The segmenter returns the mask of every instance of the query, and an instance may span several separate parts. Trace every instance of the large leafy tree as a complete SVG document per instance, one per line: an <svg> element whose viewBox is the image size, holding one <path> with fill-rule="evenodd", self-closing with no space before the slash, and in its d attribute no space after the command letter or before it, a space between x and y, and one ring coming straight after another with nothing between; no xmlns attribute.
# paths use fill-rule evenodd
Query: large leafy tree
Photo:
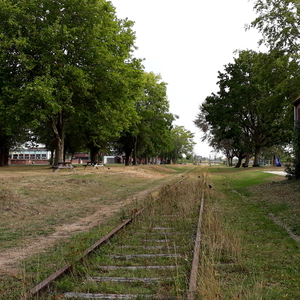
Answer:
<svg viewBox="0 0 300 300"><path fill-rule="evenodd" d="M291 57L289 58L299 65L300 51L300 11L299 0L286 0L282 1L276 0L255 0L254 8L259 16L251 23L251 26L256 28L262 33L263 37L260 42L265 44L270 49L278 49ZM293 166L287 169L291 179L292 178L299 179L300 169L299 143L299 124L295 124L293 141L294 155L294 161ZM297 91L298 95L294 95L293 101L299 94L299 83L300 81L299 76L295 76L292 81L294 87Z"/></svg>
<svg viewBox="0 0 300 300"><path fill-rule="evenodd" d="M290 61L288 57L275 50L270 53L257 53L253 51L241 51L238 57L231 63L225 66L225 72L219 74L219 91L217 95L213 95L207 98L205 102L200 106L200 112L195 122L198 127L205 132L209 131L212 136L212 140L222 141L231 139L233 143L233 148L239 149L240 159L245 152L253 151L255 156L254 162L254 166L259 166L259 156L260 150L264 147L271 147L272 145L288 143L291 139L292 125L291 127L292 114L289 108L290 100L295 91L290 83L296 74L297 67Z"/></svg>
<svg viewBox="0 0 300 300"><path fill-rule="evenodd" d="M64 0L60 1L48 0L41 1L37 0L2 0L3 8L0 13L0 24L1 49L5 55L3 59L11 68L13 77L19 77L19 83L10 92L10 98L18 99L17 112L20 116L29 115L32 121L31 126L38 126L45 124L50 127L55 142L56 162L63 160L65 132L72 120L87 121L91 131L102 131L105 137L110 126L119 131L123 130L122 123L126 124L132 118L134 98L130 97L129 86L124 77L133 72L139 71L140 65L132 57L135 37L131 28L133 22L117 19L114 8L109 1L101 0ZM97 118L103 120L100 127L98 122L93 122ZM129 80L136 77L132 75Z"/></svg>
<svg viewBox="0 0 300 300"><path fill-rule="evenodd" d="M137 157L149 157L158 155L164 148L168 147L167 141L171 129L171 125L175 117L174 115L169 112L169 104L166 90L167 86L165 82L163 82L161 76L157 75L152 72L148 73L145 72L143 76L142 84L135 107L139 119L131 125L129 129L123 132L118 142L118 148L120 152L124 152L126 157L126 165L128 165L130 155L133 155L133 164L137 162Z"/></svg>
<svg viewBox="0 0 300 300"><path fill-rule="evenodd" d="M0 166L8 165L9 154L9 150L20 143L24 142L28 137L28 119L25 114L21 119L16 110L16 106L20 95L19 91L12 93L12 90L14 90L15 86L21 86L24 81L13 54L11 52L17 52L17 46L23 41L14 40L14 46L9 53L7 50L10 46L12 42L7 39L7 35L14 34L14 27L15 21L13 16L19 13L19 8L8 1L2 0L0 2L1 7L0 16L0 95L0 125L1 129L0 136Z"/></svg>

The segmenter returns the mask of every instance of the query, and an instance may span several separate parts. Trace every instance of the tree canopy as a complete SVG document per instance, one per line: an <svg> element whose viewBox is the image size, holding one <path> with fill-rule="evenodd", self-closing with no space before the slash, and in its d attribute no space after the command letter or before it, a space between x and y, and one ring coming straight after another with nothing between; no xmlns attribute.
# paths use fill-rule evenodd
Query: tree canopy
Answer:
<svg viewBox="0 0 300 300"><path fill-rule="evenodd" d="M68 0L60 1L46 0L42 1L32 0L15 1L11 0L1 0L0 25L0 35L1 63L3 68L10 70L3 85L2 95L14 105L15 118L24 120L25 116L32 128L40 126L49 126L54 137L56 156L56 162L63 160L65 134L70 123L75 124L72 120L76 120L82 127L81 132L88 131L93 142L97 143L100 131L103 140L125 129L137 115L134 108L135 98L133 90L139 82L142 71L141 62L132 56L134 48L135 35L132 29L133 22L126 19L122 21L116 17L115 10L110 2L102 0Z"/></svg>
<svg viewBox="0 0 300 300"><path fill-rule="evenodd" d="M172 123L176 117L170 113L166 89L167 85L158 74L144 72L143 61L132 56L135 49L135 34L132 29L133 22L127 19L119 19L111 2L104 0L0 0L1 7L0 16L0 122L2 129L0 136L0 165L7 164L9 150L16 142L21 143L33 137L55 154L55 164L64 160L66 151L73 153L78 150L89 149L93 161L100 151L113 150L113 141L119 139L119 148L128 155L133 151L134 158L154 156L171 151L172 131Z"/></svg>
<svg viewBox="0 0 300 300"><path fill-rule="evenodd" d="M167 97L167 84L163 82L161 76L157 75L152 72L148 73L145 72L143 76L142 84L138 98L135 104L135 108L138 115L138 120L132 123L128 130L125 130L118 141L118 146L119 152L124 152L126 156L126 164L129 164L129 156L133 153L133 164L136 164L137 158L146 158L159 155L164 151L169 148L169 137L172 123L176 117L169 112L169 103Z"/></svg>
<svg viewBox="0 0 300 300"><path fill-rule="evenodd" d="M297 70L300 62L299 60L300 56L300 33L299 29L300 21L300 4L299 0L286 0L282 1L274 0L256 0L254 6L255 11L258 15L256 19L251 24L251 26L259 30L263 37L260 43L264 43L270 50L276 49L289 56L290 61L293 61ZM300 179L300 167L299 144L299 124L295 124L294 128L293 145L293 166L286 169L290 178ZM294 72L295 74L291 81L293 87L298 93L290 100L293 101L299 96L299 81L300 83L298 72Z"/></svg>
<svg viewBox="0 0 300 300"><path fill-rule="evenodd" d="M251 24L251 26L258 29L262 33L263 37L259 42L268 46L271 50L276 48L287 53L299 55L300 46L300 13L299 0L256 0L254 3L254 9L258 15Z"/></svg>
<svg viewBox="0 0 300 300"><path fill-rule="evenodd" d="M259 156L260 150L264 147L287 143L291 140L292 134L292 120L293 116L290 106L291 99L297 92L291 83L296 75L298 67L285 56L276 50L269 53L258 53L254 51L248 50L246 51L240 51L234 61L225 66L225 72L219 72L218 81L219 89L218 93L207 97L205 101L200 107L200 111L194 123L207 135L203 138L207 138L216 149L222 149L228 154L228 144L231 144L231 149L235 149L235 155L241 157L246 153L254 153L255 157L254 162L254 166L259 165Z"/></svg>

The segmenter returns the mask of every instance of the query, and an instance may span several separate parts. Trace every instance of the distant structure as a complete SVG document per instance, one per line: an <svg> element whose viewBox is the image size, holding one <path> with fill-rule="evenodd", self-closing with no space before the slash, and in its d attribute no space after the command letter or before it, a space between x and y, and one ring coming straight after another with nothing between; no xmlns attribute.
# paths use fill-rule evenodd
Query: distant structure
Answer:
<svg viewBox="0 0 300 300"><path fill-rule="evenodd" d="M300 121L300 96L293 102L294 108L294 121L297 122L295 121Z"/></svg>
<svg viewBox="0 0 300 300"><path fill-rule="evenodd" d="M10 151L10 164L27 164L25 165L32 164L49 164L49 160L51 155L51 152L44 148L29 148L25 149L17 149Z"/></svg>

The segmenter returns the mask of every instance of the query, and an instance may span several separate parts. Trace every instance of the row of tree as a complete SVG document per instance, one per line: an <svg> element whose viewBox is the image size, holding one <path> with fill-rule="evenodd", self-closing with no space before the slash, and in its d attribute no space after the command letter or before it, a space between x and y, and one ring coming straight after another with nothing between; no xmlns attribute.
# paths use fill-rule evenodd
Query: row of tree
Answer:
<svg viewBox="0 0 300 300"><path fill-rule="evenodd" d="M135 49L135 34L132 29L133 23L127 19L117 19L115 9L109 1L103 0L0 0L0 123L1 127L0 138L0 166L7 165L9 150L14 146L30 140L45 144L47 148L55 153L55 163L63 161L66 153L72 153L89 148L93 161L100 151L108 151L115 149L125 153L128 158L133 153L134 158L141 156L165 155L170 159L193 150L193 134L184 128L171 125L177 117L169 112L169 105L166 92L166 85L158 75L144 72L142 61L132 56ZM180 135L182 146L178 147L177 135Z"/></svg>
<svg viewBox="0 0 300 300"><path fill-rule="evenodd" d="M198 115L194 122L204 134L203 139L208 140L211 146L225 154L231 163L234 156L239 158L236 168L241 165L242 158L246 158L246 166L250 155L254 154L254 166L259 166L259 156L262 151L277 146L285 147L291 143L294 129L292 102L298 97L300 77L299 58L300 49L299 36L300 11L298 1L288 0L283 1L271 0L257 0L254 7L259 16L252 22L251 26L258 29L262 34L263 39L259 43L264 43L268 49L265 53L248 50L238 51L233 63L225 64L224 72L219 72L217 84L219 88L218 92L207 97L200 106Z"/></svg>

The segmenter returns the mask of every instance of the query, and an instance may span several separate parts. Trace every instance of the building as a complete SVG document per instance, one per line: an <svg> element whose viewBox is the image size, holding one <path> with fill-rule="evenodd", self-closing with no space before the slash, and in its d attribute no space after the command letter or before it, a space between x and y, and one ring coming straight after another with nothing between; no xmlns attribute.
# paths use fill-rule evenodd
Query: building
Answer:
<svg viewBox="0 0 300 300"><path fill-rule="evenodd" d="M51 156L51 152L44 148L29 148L27 149L18 149L11 151L10 152L10 159L9 163L12 164L22 164L26 165L31 164L49 164L49 161Z"/></svg>
<svg viewBox="0 0 300 300"><path fill-rule="evenodd" d="M293 102L294 108L294 121L300 121L300 96Z"/></svg>

